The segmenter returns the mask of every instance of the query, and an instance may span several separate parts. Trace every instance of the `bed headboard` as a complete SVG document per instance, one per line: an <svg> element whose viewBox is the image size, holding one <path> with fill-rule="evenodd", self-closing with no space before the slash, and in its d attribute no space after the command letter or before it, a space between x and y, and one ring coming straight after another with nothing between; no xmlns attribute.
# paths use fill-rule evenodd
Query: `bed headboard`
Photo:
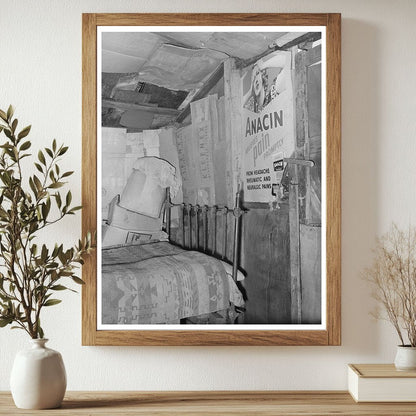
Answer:
<svg viewBox="0 0 416 416"><path fill-rule="evenodd" d="M170 191L167 187L165 218L166 222L166 231L171 242L189 250L195 250L221 259L227 261L233 265L233 278L236 282L239 262L241 239L241 217L245 211L241 207L241 201L242 193L239 187L236 193L234 209L224 206L195 205L182 203L183 204L173 204L170 199ZM172 232L172 209L179 209L179 223L175 233Z"/></svg>

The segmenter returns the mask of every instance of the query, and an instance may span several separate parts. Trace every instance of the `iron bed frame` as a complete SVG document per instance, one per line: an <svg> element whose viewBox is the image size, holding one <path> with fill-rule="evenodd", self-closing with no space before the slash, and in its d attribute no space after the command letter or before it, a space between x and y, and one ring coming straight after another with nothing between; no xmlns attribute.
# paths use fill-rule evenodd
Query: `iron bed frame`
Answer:
<svg viewBox="0 0 416 416"><path fill-rule="evenodd" d="M226 206L220 206L196 205L184 203L177 204L171 203L170 192L170 188L166 188L165 223L165 230L169 237L169 241L173 244L179 245L183 248L191 250L196 250L228 262L232 264L232 278L237 283L237 276L240 253L242 225L241 223L242 215L247 211L242 206L242 191L239 186L235 196L234 208L232 209ZM180 241L172 236L172 209L176 207L179 208L179 225ZM228 247L228 243L232 234L232 242L231 251ZM218 229L222 230L221 238L218 240ZM220 252L218 241L222 242L222 247Z"/></svg>

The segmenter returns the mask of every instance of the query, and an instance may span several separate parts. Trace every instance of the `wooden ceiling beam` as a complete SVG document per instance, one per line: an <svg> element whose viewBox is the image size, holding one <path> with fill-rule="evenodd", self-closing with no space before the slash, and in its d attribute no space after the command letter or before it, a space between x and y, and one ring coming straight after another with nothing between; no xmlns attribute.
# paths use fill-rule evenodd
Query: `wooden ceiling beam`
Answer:
<svg viewBox="0 0 416 416"><path fill-rule="evenodd" d="M270 48L262 53L251 58L243 60L239 58L236 62L237 68L241 69L253 64L265 56L275 51L285 51L289 49L294 46L298 45L302 43L310 41L312 42L317 40L321 38L321 32L309 32L283 45Z"/></svg>
<svg viewBox="0 0 416 416"><path fill-rule="evenodd" d="M224 75L224 63L221 63L217 68L210 76L206 82L194 96L191 101L180 113L176 119L177 122L180 123L185 120L190 113L190 104L195 101L205 97L209 92L218 82Z"/></svg>
<svg viewBox="0 0 416 416"><path fill-rule="evenodd" d="M170 108L158 107L150 105L122 102L111 100L102 100L102 106L106 108L114 108L120 110L126 111L130 110L150 112L156 114L165 115L169 115L175 117L180 114L180 110Z"/></svg>

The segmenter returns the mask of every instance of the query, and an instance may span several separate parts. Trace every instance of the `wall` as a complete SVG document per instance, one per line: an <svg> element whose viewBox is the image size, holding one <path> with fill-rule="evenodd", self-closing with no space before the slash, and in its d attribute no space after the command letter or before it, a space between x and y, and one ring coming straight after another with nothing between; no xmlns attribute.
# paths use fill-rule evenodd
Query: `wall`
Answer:
<svg viewBox="0 0 416 416"><path fill-rule="evenodd" d="M415 168L416 142L415 138L416 84L414 73L416 54L412 41L416 36L416 3L412 0L263 0L255 2L248 0L210 1L181 0L174 2L167 0L144 1L126 0L37 0L0 0L0 28L1 50L0 83L0 109L13 102L23 124L33 124L31 137L35 147L46 145L55 137L71 146L64 164L77 172L70 182L76 201L80 199L81 161L81 12L339 12L343 13L342 32L342 198L342 347L197 347L80 347L81 297L72 293L64 294L64 303L46 311L44 323L52 347L62 352L67 368L69 389L139 390L268 389L346 389L346 364L350 362L392 362L397 340L390 325L372 320L369 313L373 305L368 287L359 277L360 270L368 263L376 234L385 231L392 220L403 226L416 220ZM8 390L8 379L15 351L26 346L27 340L23 333L3 328L0 332L0 390ZM80 231L80 216L67 220L60 229L45 236L52 244L56 235L67 244L75 241Z"/></svg>

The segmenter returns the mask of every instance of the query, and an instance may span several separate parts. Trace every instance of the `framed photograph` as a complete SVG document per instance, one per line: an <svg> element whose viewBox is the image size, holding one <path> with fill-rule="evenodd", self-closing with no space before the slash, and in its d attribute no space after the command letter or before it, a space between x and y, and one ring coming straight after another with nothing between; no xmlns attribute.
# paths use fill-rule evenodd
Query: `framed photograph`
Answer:
<svg viewBox="0 0 416 416"><path fill-rule="evenodd" d="M83 266L82 325L82 345L340 345L340 223L340 14L83 14L83 186L82 190L83 232L97 229L97 250Z"/></svg>

